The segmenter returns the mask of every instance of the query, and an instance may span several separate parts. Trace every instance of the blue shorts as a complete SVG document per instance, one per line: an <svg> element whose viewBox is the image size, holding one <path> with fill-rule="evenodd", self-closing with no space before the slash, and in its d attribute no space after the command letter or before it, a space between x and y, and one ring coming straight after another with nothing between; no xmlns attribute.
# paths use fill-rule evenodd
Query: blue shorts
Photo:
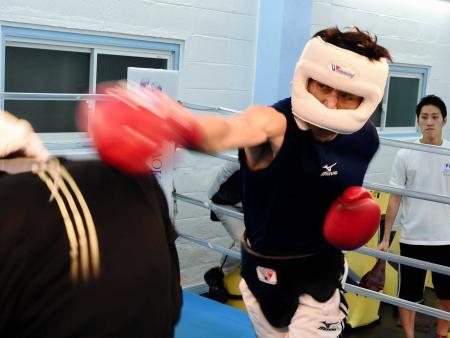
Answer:
<svg viewBox="0 0 450 338"><path fill-rule="evenodd" d="M399 297L414 302L421 302L423 299L423 294L426 275L426 270L420 269L405 265L400 265L399 274ZM450 245L431 246L421 245L413 245L400 243L400 251L402 256L426 261L437 264L448 266L450 267ZM450 300L450 276L432 272L432 280L438 299Z"/></svg>

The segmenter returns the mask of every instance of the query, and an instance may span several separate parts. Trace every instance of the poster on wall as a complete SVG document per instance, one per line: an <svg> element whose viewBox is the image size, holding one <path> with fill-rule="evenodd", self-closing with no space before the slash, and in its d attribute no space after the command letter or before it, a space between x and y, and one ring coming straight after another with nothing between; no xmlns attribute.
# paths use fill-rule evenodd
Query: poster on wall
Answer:
<svg viewBox="0 0 450 338"><path fill-rule="evenodd" d="M162 91L177 101L178 97L179 73L180 72L172 70L128 67L127 76L127 85L139 90L148 87L153 87ZM173 185L173 167L175 147L173 143L168 143L163 151L154 155L149 161L149 166L162 188L167 199L170 214L173 219L173 199L172 195Z"/></svg>

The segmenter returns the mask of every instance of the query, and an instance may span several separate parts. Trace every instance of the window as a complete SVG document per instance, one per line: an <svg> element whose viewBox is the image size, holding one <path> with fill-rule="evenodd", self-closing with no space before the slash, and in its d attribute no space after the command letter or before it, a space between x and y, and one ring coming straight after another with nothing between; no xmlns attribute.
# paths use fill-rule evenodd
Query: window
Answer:
<svg viewBox="0 0 450 338"><path fill-rule="evenodd" d="M61 32L1 26L3 45L0 45L0 54L4 55L4 69L0 69L0 91L11 92L46 93L95 93L97 84L106 81L126 79L128 67L156 68L165 69L178 69L180 44L172 43ZM48 133L73 132L77 131L75 117L78 101L32 100L6 100L2 103L5 110L9 110L17 116L29 120L37 132Z"/></svg>
<svg viewBox="0 0 450 338"><path fill-rule="evenodd" d="M5 92L55 93L85 93L89 91L90 53L62 50L55 50L36 48L7 46L5 53ZM75 113L77 101L39 101L7 100L4 104L5 110L12 112L17 116L29 120L37 132L76 132Z"/></svg>
<svg viewBox="0 0 450 338"><path fill-rule="evenodd" d="M428 67L417 67L402 65L395 65L390 65L390 70L383 100L379 105L371 118L372 122L378 127L381 132L397 133L400 132L416 132L416 127L415 108L420 98L424 96L426 91L426 84L428 73Z"/></svg>
<svg viewBox="0 0 450 338"><path fill-rule="evenodd" d="M127 76L127 68L130 67L150 68L167 69L168 64L167 59L159 58L150 58L125 55L113 55L104 53L97 55L97 84L106 81L125 79Z"/></svg>

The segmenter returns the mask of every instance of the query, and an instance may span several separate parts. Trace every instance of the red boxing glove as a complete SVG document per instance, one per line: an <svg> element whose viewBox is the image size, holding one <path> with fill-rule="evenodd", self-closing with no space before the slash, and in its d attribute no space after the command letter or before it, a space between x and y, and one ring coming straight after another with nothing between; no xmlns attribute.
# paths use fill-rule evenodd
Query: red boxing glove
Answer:
<svg viewBox="0 0 450 338"><path fill-rule="evenodd" d="M79 107L79 119L87 123L87 129L102 160L126 172L133 174L144 174L150 171L148 162L154 155L162 153L169 141L185 147L194 147L201 143L201 135L200 128L191 114L178 103L157 89L147 88L140 90L129 88L123 82L101 85L98 90L98 94L109 94L108 98L104 100L96 100L95 109L89 112L86 106Z"/></svg>
<svg viewBox="0 0 450 338"><path fill-rule="evenodd" d="M331 244L339 249L348 250L353 250L359 248L369 241L376 232L380 223L381 213L379 205L373 200L371 194L364 188L358 186L354 186L345 190L343 194L334 201L329 210L325 219L323 230L324 238Z"/></svg>

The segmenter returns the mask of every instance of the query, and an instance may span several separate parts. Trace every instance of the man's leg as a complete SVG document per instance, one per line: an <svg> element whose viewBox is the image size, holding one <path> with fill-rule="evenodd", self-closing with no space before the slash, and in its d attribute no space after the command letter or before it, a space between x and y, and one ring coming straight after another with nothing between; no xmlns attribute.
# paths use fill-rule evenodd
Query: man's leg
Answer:
<svg viewBox="0 0 450 338"><path fill-rule="evenodd" d="M242 294L243 299L247 308L248 313L253 325L256 334L258 338L288 338L287 334L288 328L278 329L272 326L267 320L261 310L260 306L258 302L252 293L249 289L244 279L242 279L239 286ZM306 336L303 338L307 338Z"/></svg>
<svg viewBox="0 0 450 338"><path fill-rule="evenodd" d="M450 276L432 272L432 279L436 293L437 297L437 301L436 306L437 308L445 311L450 312ZM446 266L450 266L450 245L443 246L438 246L434 247L433 257L428 261L439 264ZM443 319L437 318L437 322L436 335L438 338L440 336L447 337L449 328L449 322Z"/></svg>
<svg viewBox="0 0 450 338"><path fill-rule="evenodd" d="M240 261L239 259L224 255L221 259L219 267L214 267L205 273L204 278L209 287L208 295L207 297L225 304L228 298L228 295L223 282L224 277L240 266ZM230 248L231 250L240 251L240 241L243 235L244 229L244 224L242 220L234 218L233 217L221 214L216 215L233 241L233 244ZM230 206L226 207L237 212L240 209Z"/></svg>
<svg viewBox="0 0 450 338"><path fill-rule="evenodd" d="M423 293L426 275L426 270L421 269L402 264L399 264L399 284L398 297L407 300L418 303L423 302ZM406 338L414 338L415 318L416 315L415 311L405 308L399 307L399 315L403 330ZM423 246L412 245L400 243L400 252L402 256L419 259L427 259L427 248Z"/></svg>
<svg viewBox="0 0 450 338"><path fill-rule="evenodd" d="M440 336L447 337L448 333L449 327L450 322L446 320L439 318L437 318L437 325L436 332L437 336ZM437 308L445 311L450 312L450 300L438 299L437 300Z"/></svg>
<svg viewBox="0 0 450 338"><path fill-rule="evenodd" d="M408 309L399 307L399 315L400 319L403 329L406 338L414 338L414 331L415 315L415 311Z"/></svg>

